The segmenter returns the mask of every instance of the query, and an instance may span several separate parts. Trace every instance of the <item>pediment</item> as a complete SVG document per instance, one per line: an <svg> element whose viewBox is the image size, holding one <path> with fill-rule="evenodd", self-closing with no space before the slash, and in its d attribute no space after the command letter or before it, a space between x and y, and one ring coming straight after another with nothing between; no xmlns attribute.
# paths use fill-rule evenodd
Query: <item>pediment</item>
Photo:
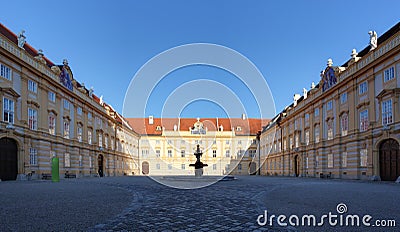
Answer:
<svg viewBox="0 0 400 232"><path fill-rule="evenodd" d="M2 88L0 87L1 92L4 92L16 98L19 98L20 96L15 90L9 87L5 88Z"/></svg>

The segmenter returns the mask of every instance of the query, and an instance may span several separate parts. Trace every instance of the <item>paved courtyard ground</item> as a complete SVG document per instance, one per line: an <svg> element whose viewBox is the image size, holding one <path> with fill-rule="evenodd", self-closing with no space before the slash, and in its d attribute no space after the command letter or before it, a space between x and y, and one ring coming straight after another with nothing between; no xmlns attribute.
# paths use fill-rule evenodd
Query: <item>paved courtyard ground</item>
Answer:
<svg viewBox="0 0 400 232"><path fill-rule="evenodd" d="M188 190L171 188L160 184L147 177L119 177L61 180L60 184L47 181L8 181L0 182L0 231L268 231L400 231L400 227L375 227L376 220L387 219L394 220L400 225L400 184L380 182L368 182L319 179L248 176L239 176L233 181L221 181L208 187ZM370 227L351 226L351 218L347 218L350 226L345 226L346 216L359 215L361 225L363 215L371 215ZM303 215L315 215L317 224L324 220L322 226L301 226ZM269 219L274 214L273 221L267 221L264 226L265 213ZM277 220L279 215L284 215L279 219L281 224L287 223L289 226L280 226ZM328 221L336 222L337 226L332 226ZM296 217L300 219L296 227Z"/></svg>

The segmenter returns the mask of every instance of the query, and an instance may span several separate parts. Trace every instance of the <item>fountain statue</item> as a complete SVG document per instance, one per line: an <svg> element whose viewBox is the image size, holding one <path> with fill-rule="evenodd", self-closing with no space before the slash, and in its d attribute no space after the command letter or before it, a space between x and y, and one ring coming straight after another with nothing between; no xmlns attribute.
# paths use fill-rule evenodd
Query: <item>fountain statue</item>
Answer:
<svg viewBox="0 0 400 232"><path fill-rule="evenodd" d="M196 162L193 164L191 164L188 166L195 167L195 177L201 177L203 174L203 167L208 166L207 164L203 164L200 160L200 156L201 157L203 153L200 151L200 147L201 146L197 145L197 148L195 153L194 154L196 157Z"/></svg>

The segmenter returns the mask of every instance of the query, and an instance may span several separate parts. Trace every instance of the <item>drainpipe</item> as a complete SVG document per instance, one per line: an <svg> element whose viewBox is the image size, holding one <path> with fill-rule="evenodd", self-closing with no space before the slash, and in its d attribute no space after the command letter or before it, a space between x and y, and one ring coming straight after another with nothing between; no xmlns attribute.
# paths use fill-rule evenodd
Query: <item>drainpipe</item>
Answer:
<svg viewBox="0 0 400 232"><path fill-rule="evenodd" d="M261 175L261 166L260 151L260 139L261 131L258 131L257 134L256 139L257 143L258 159L258 175Z"/></svg>

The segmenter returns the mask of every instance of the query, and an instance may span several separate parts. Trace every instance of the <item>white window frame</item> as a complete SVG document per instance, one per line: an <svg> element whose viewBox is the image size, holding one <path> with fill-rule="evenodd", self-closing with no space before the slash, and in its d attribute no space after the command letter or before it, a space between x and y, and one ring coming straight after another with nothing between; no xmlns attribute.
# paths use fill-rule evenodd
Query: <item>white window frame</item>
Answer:
<svg viewBox="0 0 400 232"><path fill-rule="evenodd" d="M225 150L225 156L226 158L230 158L231 157L230 152L230 150Z"/></svg>
<svg viewBox="0 0 400 232"><path fill-rule="evenodd" d="M318 124L316 127L315 125L314 131L315 143L319 143L320 139L320 128Z"/></svg>
<svg viewBox="0 0 400 232"><path fill-rule="evenodd" d="M98 143L99 147L103 147L103 138L102 133L98 133Z"/></svg>
<svg viewBox="0 0 400 232"><path fill-rule="evenodd" d="M341 115L340 120L341 132L341 136L347 136L348 132L348 115L349 114L345 113Z"/></svg>
<svg viewBox="0 0 400 232"><path fill-rule="evenodd" d="M35 148L31 148L33 147L29 148L30 165L36 165L38 164L37 149Z"/></svg>
<svg viewBox="0 0 400 232"><path fill-rule="evenodd" d="M390 81L391 80L395 78L395 73L394 66L392 66L384 70L384 82Z"/></svg>
<svg viewBox="0 0 400 232"><path fill-rule="evenodd" d="M181 170L185 170L186 167L185 164L181 164Z"/></svg>
<svg viewBox="0 0 400 232"><path fill-rule="evenodd" d="M70 137L70 124L69 120L64 120L63 125L63 137L67 139L71 138Z"/></svg>
<svg viewBox="0 0 400 232"><path fill-rule="evenodd" d="M28 82L28 89L30 92L37 93L37 82L34 81L29 79Z"/></svg>
<svg viewBox="0 0 400 232"><path fill-rule="evenodd" d="M56 116L54 114L50 113L48 116L48 122L49 130L49 134L54 135L56 134Z"/></svg>
<svg viewBox="0 0 400 232"><path fill-rule="evenodd" d="M393 120L392 99L389 99L385 101L382 101L382 125L387 125L393 123Z"/></svg>
<svg viewBox="0 0 400 232"><path fill-rule="evenodd" d="M3 97L3 121L6 122L13 124L14 122L14 101L5 97Z"/></svg>
<svg viewBox="0 0 400 232"><path fill-rule="evenodd" d="M38 114L37 110L30 108L28 108L28 126L30 130L37 130L38 126Z"/></svg>
<svg viewBox="0 0 400 232"><path fill-rule="evenodd" d="M12 69L9 67L5 65L0 63L0 76L10 81L12 80Z"/></svg>
<svg viewBox="0 0 400 232"><path fill-rule="evenodd" d="M212 150L212 157L215 158L217 157L217 151L216 150Z"/></svg>
<svg viewBox="0 0 400 232"><path fill-rule="evenodd" d="M54 92L50 91L48 91L48 99L49 101L54 103L56 100L56 96Z"/></svg>
<svg viewBox="0 0 400 232"><path fill-rule="evenodd" d="M185 156L186 151L185 150L181 150L181 156L183 159L186 155Z"/></svg>
<svg viewBox="0 0 400 232"><path fill-rule="evenodd" d="M160 150L156 150L156 157L160 157L161 155L161 151Z"/></svg>
<svg viewBox="0 0 400 232"><path fill-rule="evenodd" d="M367 81L365 81L359 84L359 95L360 95L364 94L368 92L368 86Z"/></svg>
<svg viewBox="0 0 400 232"><path fill-rule="evenodd" d="M88 144L91 145L92 143L92 132L89 128L88 133Z"/></svg>
<svg viewBox="0 0 400 232"><path fill-rule="evenodd" d="M170 149L168 149L167 152L169 158L173 157L172 150Z"/></svg>
<svg viewBox="0 0 400 232"><path fill-rule="evenodd" d="M329 120L327 123L327 140L332 140L334 136L334 134L333 130L334 124L333 120Z"/></svg>
<svg viewBox="0 0 400 232"><path fill-rule="evenodd" d="M360 132L367 131L368 129L369 124L368 109L366 109L361 111L360 111L359 115L360 125Z"/></svg>
<svg viewBox="0 0 400 232"><path fill-rule="evenodd" d="M82 142L83 129L82 126L78 126L77 129L77 138L79 142Z"/></svg>
<svg viewBox="0 0 400 232"><path fill-rule="evenodd" d="M333 109L333 104L332 100L331 100L327 102L327 111L329 111Z"/></svg>
<svg viewBox="0 0 400 232"><path fill-rule="evenodd" d="M328 154L327 164L328 168L333 168L334 166L334 159L333 154Z"/></svg>
<svg viewBox="0 0 400 232"><path fill-rule="evenodd" d="M347 154L348 156L347 152L343 152L342 155L342 167L347 167Z"/></svg>
<svg viewBox="0 0 400 232"><path fill-rule="evenodd" d="M360 166L363 167L367 167L368 161L368 150L366 149L361 149L360 152Z"/></svg>
<svg viewBox="0 0 400 232"><path fill-rule="evenodd" d="M310 140L309 132L311 131L307 130L305 132L305 142L308 147Z"/></svg>
<svg viewBox="0 0 400 232"><path fill-rule="evenodd" d="M68 109L69 111L70 107L70 103L67 99L63 99L63 105L64 109Z"/></svg>

